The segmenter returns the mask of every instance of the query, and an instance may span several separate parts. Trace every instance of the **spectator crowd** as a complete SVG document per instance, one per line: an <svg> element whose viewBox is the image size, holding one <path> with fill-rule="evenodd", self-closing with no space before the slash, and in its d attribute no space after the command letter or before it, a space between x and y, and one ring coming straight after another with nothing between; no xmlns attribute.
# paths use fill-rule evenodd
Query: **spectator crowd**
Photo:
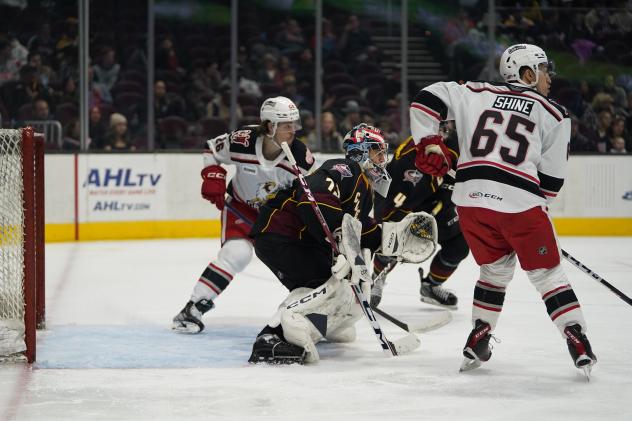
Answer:
<svg viewBox="0 0 632 421"><path fill-rule="evenodd" d="M300 138L316 151L339 152L343 134L360 121L380 126L394 147L405 134L400 121L400 73L383 71L382 62L391 58L373 42L373 21L328 4L322 26L323 67L323 98L321 122L314 119L314 16L292 16L266 13L254 2L246 2L239 10L238 85L230 87L230 32L227 25L158 19L155 26L154 130L157 148L202 148L205 139L229 130L231 89L238 89L237 125L257 124L261 99L281 94L293 100L301 111L303 129ZM17 127L29 121L56 120L63 126L63 141L48 147L73 150L79 148L78 24L74 2L35 2L24 9L0 5L0 20L8 31L0 33L0 122L3 127ZM143 150L147 144L147 92L146 27L137 22L145 22L146 8L138 2L120 7L92 1L91 14L100 18L91 26L89 83L90 150ZM518 40L535 43L545 48L572 52L580 63L599 60L619 66L632 65L630 49L619 48L632 42L632 14L629 8L604 8L591 1L568 21L567 10L541 8L536 0L518 9L498 7L498 32L507 44ZM573 126L571 145L572 152L623 153L632 150L632 76L612 73L595 82L556 78L550 95L571 111ZM442 26L442 47L446 51L445 64L454 80L472 78L471 54L484 39L483 8L464 9ZM316 124L321 124L322 141L316 139ZM552 6L568 2L551 1ZM48 17L39 22L34 16ZM28 18L32 25L22 24Z"/></svg>

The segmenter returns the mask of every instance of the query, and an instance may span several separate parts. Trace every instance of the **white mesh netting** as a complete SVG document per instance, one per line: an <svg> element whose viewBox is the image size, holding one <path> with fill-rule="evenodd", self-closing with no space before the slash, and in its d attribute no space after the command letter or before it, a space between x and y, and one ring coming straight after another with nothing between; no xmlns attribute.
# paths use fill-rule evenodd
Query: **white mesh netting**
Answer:
<svg viewBox="0 0 632 421"><path fill-rule="evenodd" d="M24 221L23 194L22 156L21 145L22 139L20 130L0 129L0 286L0 358L14 353L23 352L26 348L24 341L23 256Z"/></svg>

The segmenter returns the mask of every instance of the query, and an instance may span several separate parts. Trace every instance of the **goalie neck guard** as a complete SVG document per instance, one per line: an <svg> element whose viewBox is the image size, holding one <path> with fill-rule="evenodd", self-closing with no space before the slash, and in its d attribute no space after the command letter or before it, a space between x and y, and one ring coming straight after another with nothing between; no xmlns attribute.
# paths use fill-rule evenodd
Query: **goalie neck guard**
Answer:
<svg viewBox="0 0 632 421"><path fill-rule="evenodd" d="M384 197L387 196L389 187L392 179L386 170L386 166L388 159L388 146L385 141L381 129L361 123L349 131L344 137L343 146L346 158L359 163L364 173L368 177L374 191Z"/></svg>

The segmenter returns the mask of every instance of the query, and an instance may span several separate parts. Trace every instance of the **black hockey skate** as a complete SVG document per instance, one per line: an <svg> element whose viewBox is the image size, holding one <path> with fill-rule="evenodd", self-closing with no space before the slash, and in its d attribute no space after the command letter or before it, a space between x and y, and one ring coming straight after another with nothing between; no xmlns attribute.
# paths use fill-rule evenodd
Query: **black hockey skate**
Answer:
<svg viewBox="0 0 632 421"><path fill-rule="evenodd" d="M567 338L567 345L572 359L576 367L582 370L586 376L587 380L589 380L592 367L598 360L592 350L590 343L587 338L581 331L581 327L579 324L575 324L565 327L564 332Z"/></svg>
<svg viewBox="0 0 632 421"><path fill-rule="evenodd" d="M214 307L214 302L210 299L202 299L197 302L189 301L181 311L173 319L172 329L180 333L200 333L205 327L201 320L203 315Z"/></svg>
<svg viewBox="0 0 632 421"><path fill-rule="evenodd" d="M420 293L420 300L425 303L430 304L449 309L456 309L457 307L458 299L455 294L441 286L441 284L432 280L428 277L424 277L423 268L418 269L421 282Z"/></svg>
<svg viewBox="0 0 632 421"><path fill-rule="evenodd" d="M252 353L248 362L254 364L262 363L271 364L304 364L305 352L304 348L283 341L278 335L267 333L258 336L253 346Z"/></svg>
<svg viewBox="0 0 632 421"><path fill-rule="evenodd" d="M489 324L477 318L474 328L469 335L463 351L464 360L459 371L468 371L480 367L482 363L488 361L491 357L491 349L489 342L492 336L490 333L491 327Z"/></svg>

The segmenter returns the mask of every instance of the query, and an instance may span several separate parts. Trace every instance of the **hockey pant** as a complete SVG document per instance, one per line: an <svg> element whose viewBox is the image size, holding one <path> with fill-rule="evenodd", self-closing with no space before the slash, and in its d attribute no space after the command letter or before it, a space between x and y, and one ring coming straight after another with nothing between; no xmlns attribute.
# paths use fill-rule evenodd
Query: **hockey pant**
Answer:
<svg viewBox="0 0 632 421"><path fill-rule="evenodd" d="M551 268L545 269L537 269L526 271L528 278L541 295L549 315L565 339L564 328L569 325L577 323L581 326L582 332L586 332L586 323L580 306L576 296L560 264ZM516 253L511 253L490 264L483 264L480 268L480 277L475 287L472 317L472 323L480 319L490 324L493 331L494 330L501 312L505 296L505 291L513 276L516 262Z"/></svg>
<svg viewBox="0 0 632 421"><path fill-rule="evenodd" d="M196 302L202 299L209 299L213 301L226 289L236 274L244 270L252 258L253 252L253 246L250 240L238 238L226 241L222 246L218 254L217 258L206 267L195 286L191 296L191 301Z"/></svg>
<svg viewBox="0 0 632 421"><path fill-rule="evenodd" d="M274 328L280 325L287 342L304 348L306 352L305 361L309 363L319 361L319 355L315 344L324 339L331 342L352 342L356 339L355 323L363 314L347 281L341 281L333 276L322 285L313 289L304 287L293 290L281 304L273 318L267 325Z"/></svg>

